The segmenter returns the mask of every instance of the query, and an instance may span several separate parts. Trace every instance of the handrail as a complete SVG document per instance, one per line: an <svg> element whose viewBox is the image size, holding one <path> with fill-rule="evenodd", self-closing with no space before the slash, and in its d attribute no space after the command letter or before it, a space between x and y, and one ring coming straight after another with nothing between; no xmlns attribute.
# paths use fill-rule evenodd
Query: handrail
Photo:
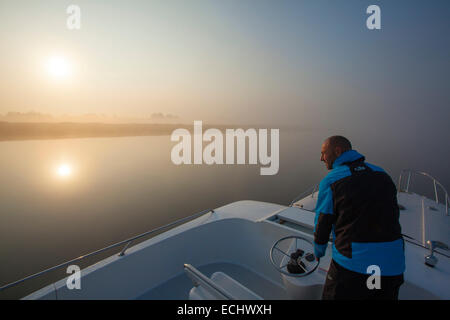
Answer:
<svg viewBox="0 0 450 320"><path fill-rule="evenodd" d="M213 281L198 270L190 264L184 264L184 268L186 272L193 282L195 286L203 285L208 292L213 291L210 293L220 299L235 300L233 296L213 282Z"/></svg>
<svg viewBox="0 0 450 320"><path fill-rule="evenodd" d="M409 188L412 174L422 175L432 180L433 182L435 195L436 203L439 203L439 200L437 190L437 186L440 186L443 191L444 191L445 195L446 216L447 215L449 215L448 209L449 205L449 196L447 191L443 185L433 177L430 175L424 172L417 171L410 169L403 169L401 172L399 177L398 188L400 192L404 191L405 192L409 192ZM403 175L404 173L408 173L408 177L406 185L406 189L402 190L401 186Z"/></svg>
<svg viewBox="0 0 450 320"><path fill-rule="evenodd" d="M71 264L77 261L93 256L110 249L117 247L126 243L125 247L121 251L118 256L124 256L125 252L131 243L136 240L143 237L167 228L174 225L185 221L205 214L210 212L214 214L214 209L207 209L187 217L177 220L173 222L157 228L146 232L125 240L118 242L114 244L95 251L63 263L52 267L32 275L28 276L24 278L0 287L0 291L4 290L17 285L25 281L30 280L37 277L49 272Z"/></svg>
<svg viewBox="0 0 450 320"><path fill-rule="evenodd" d="M292 207L294 203L303 198L307 194L310 194L312 198L314 198L314 194L318 188L319 184L317 184L310 187L305 191L303 192L295 198L292 201L289 206ZM311 194L309 193L311 189L312 191L312 193Z"/></svg>
<svg viewBox="0 0 450 320"><path fill-rule="evenodd" d="M444 191L445 195L445 199L446 215L449 215L448 207L449 209L450 198L447 191L443 185L436 179L430 175L424 172L417 171L410 169L403 169L400 174L399 179L398 186L399 192L406 191L404 192L409 192L409 189L412 173L425 176L429 178L433 181L435 196L436 203L439 203L439 199L437 189L437 185ZM305 195L310 194L312 199L314 198L314 194L316 190L319 185L317 184L309 188L294 199L289 205L291 208L293 204L303 198ZM408 177L407 182L406 189L402 190L401 186L403 175L404 173L408 173ZM309 192L312 190L312 193Z"/></svg>

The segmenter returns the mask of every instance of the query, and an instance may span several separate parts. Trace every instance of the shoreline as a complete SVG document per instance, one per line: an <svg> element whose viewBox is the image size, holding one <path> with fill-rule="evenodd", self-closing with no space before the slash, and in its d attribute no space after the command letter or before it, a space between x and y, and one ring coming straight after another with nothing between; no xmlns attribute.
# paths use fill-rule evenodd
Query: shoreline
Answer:
<svg viewBox="0 0 450 320"><path fill-rule="evenodd" d="M0 141L44 140L57 139L91 138L100 137L114 137L139 136L168 135L177 128L187 126L180 124L117 124L95 123L71 123L67 122L61 123L4 122L0 122Z"/></svg>
<svg viewBox="0 0 450 320"><path fill-rule="evenodd" d="M92 138L147 136L156 136L171 135L174 130L181 128L187 129L188 131L193 132L193 123L189 124L150 124L128 123L113 124L107 123L88 123L66 122L55 123L45 122L8 122L0 121L0 142L11 141L42 140ZM261 125L218 125L204 124L204 129L215 128L220 130L241 128L245 130L249 128L267 128L267 126ZM286 130L298 130L301 128L285 127Z"/></svg>

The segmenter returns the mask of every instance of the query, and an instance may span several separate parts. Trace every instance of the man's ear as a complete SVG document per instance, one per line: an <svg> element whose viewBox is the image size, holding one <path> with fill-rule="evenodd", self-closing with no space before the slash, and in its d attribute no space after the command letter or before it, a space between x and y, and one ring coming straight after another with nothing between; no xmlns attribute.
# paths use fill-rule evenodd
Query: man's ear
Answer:
<svg viewBox="0 0 450 320"><path fill-rule="evenodd" d="M335 154L337 158L338 157L343 153L343 151L342 147L338 146L336 146L334 150L335 150Z"/></svg>

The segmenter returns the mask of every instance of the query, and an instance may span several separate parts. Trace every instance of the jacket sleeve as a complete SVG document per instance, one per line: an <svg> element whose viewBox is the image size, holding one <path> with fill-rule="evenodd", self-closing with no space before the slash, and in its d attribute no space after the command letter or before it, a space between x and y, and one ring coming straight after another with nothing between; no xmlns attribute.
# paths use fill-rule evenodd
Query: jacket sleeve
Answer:
<svg viewBox="0 0 450 320"><path fill-rule="evenodd" d="M315 253L318 258L324 255L327 246L334 221L335 216L333 212L333 195L330 186L325 179L320 183L319 189L319 193L315 211L316 211L315 220L314 235Z"/></svg>

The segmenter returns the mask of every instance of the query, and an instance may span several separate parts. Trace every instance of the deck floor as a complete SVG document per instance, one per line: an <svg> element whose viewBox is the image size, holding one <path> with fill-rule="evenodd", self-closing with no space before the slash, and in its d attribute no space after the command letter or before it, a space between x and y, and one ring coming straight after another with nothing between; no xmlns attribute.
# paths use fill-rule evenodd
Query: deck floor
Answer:
<svg viewBox="0 0 450 320"><path fill-rule="evenodd" d="M278 300L284 300L288 299L286 291L281 287L242 266L230 263L215 263L197 267L197 269L209 277L215 272L222 271L248 288L265 299ZM137 298L139 300L189 300L189 292L193 286L191 279L184 273L150 290Z"/></svg>

